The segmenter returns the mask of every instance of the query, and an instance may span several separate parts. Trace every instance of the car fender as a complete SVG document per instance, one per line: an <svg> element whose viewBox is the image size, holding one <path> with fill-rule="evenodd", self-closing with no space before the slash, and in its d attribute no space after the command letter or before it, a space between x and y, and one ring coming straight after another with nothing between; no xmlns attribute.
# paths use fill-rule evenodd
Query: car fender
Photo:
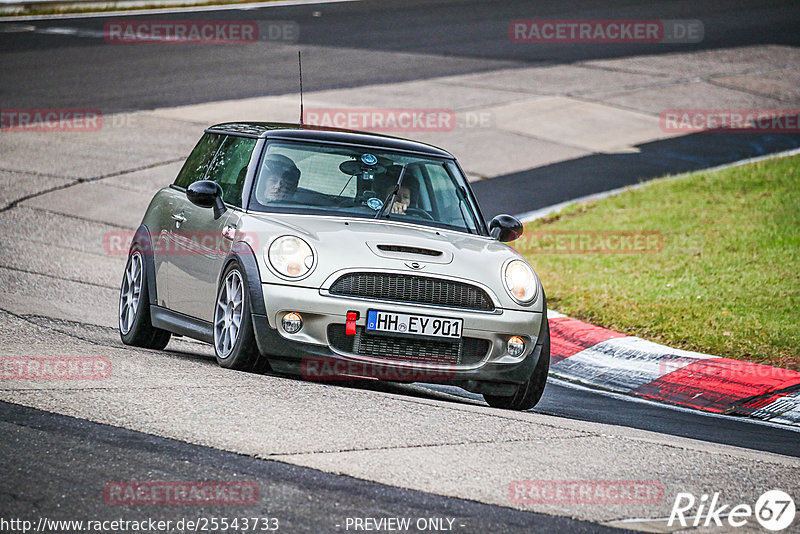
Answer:
<svg viewBox="0 0 800 534"><path fill-rule="evenodd" d="M135 248L142 252L148 291L149 303L155 307L158 303L157 294L155 272L155 265L153 255L153 248L151 236L148 228L143 223L137 229L131 242L129 250L129 257Z"/></svg>
<svg viewBox="0 0 800 534"><path fill-rule="evenodd" d="M266 309L263 296L260 273L254 251L247 242L240 241L233 244L224 261L222 269L219 274L217 284L217 289L222 282L222 277L225 271L231 262L237 262L244 272L250 305L250 313L260 315L266 316Z"/></svg>
<svg viewBox="0 0 800 534"><path fill-rule="evenodd" d="M253 368L260 371L269 369L269 364L266 355L274 350L280 343L280 337L276 330L269 327L261 283L260 273L254 251L247 242L240 241L233 244L225 260L217 282L217 288L222 282L222 277L225 271L232 262L236 262L242 269L248 294L250 311L252 319L256 344L259 352L259 359Z"/></svg>

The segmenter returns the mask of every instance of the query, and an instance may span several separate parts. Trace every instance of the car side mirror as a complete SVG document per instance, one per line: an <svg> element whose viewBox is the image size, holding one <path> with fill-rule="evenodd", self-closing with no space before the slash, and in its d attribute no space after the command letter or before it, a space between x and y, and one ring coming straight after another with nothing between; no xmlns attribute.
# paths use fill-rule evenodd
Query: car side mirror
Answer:
<svg viewBox="0 0 800 534"><path fill-rule="evenodd" d="M226 210L222 197L223 192L221 186L215 182L210 180L200 180L189 185L186 191L186 195L189 201L200 207L207 208L213 208L214 212L214 218L218 219Z"/></svg>
<svg viewBox="0 0 800 534"><path fill-rule="evenodd" d="M494 217L489 224L490 235L499 241L504 242L510 242L519 238L523 233L523 225L517 218L506 214L502 214Z"/></svg>

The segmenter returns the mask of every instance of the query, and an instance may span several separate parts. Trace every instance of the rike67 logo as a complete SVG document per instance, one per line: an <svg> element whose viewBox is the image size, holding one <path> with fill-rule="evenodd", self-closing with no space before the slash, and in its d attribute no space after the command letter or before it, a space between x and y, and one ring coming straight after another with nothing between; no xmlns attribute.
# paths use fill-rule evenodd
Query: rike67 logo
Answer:
<svg viewBox="0 0 800 534"><path fill-rule="evenodd" d="M704 494L698 499L692 494L683 492L677 494L668 522L668 526L693 527L720 527L727 526L737 528L747 525L754 517L760 526L770 531L780 531L785 529L793 523L796 513L796 508L793 500L786 492L779 490L770 490L761 495L753 506L744 503L735 505L723 502L720 497L720 493L716 492L711 496Z"/></svg>

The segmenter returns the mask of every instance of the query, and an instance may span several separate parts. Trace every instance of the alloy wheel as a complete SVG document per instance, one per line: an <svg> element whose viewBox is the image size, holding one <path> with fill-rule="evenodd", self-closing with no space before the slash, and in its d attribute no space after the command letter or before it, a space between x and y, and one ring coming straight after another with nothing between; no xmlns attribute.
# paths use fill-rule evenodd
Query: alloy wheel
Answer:
<svg viewBox="0 0 800 534"><path fill-rule="evenodd" d="M238 338L241 326L244 309L244 294L241 274L236 270L232 270L227 275L220 290L215 309L214 322L214 342L219 358L224 359L229 356Z"/></svg>
<svg viewBox="0 0 800 534"><path fill-rule="evenodd" d="M119 312L119 326L122 333L127 334L133 326L137 311L139 306L143 279L143 266L142 257L139 252L134 252L131 256L125 271L120 293Z"/></svg>

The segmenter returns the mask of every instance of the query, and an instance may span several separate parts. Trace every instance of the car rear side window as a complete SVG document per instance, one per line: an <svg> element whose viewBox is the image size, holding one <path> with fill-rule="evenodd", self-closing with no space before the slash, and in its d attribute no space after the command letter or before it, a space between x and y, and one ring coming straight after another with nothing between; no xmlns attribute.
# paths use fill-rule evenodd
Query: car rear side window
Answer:
<svg viewBox="0 0 800 534"><path fill-rule="evenodd" d="M197 144L184 164L173 185L184 189L195 182L204 179L210 163L217 152L219 148L224 136L216 134L205 133Z"/></svg>
<svg viewBox="0 0 800 534"><path fill-rule="evenodd" d="M242 192L249 163L256 144L256 139L231 136L227 136L221 145L206 175L206 179L212 180L219 184L223 191L223 200L227 203L238 207L242 206Z"/></svg>

